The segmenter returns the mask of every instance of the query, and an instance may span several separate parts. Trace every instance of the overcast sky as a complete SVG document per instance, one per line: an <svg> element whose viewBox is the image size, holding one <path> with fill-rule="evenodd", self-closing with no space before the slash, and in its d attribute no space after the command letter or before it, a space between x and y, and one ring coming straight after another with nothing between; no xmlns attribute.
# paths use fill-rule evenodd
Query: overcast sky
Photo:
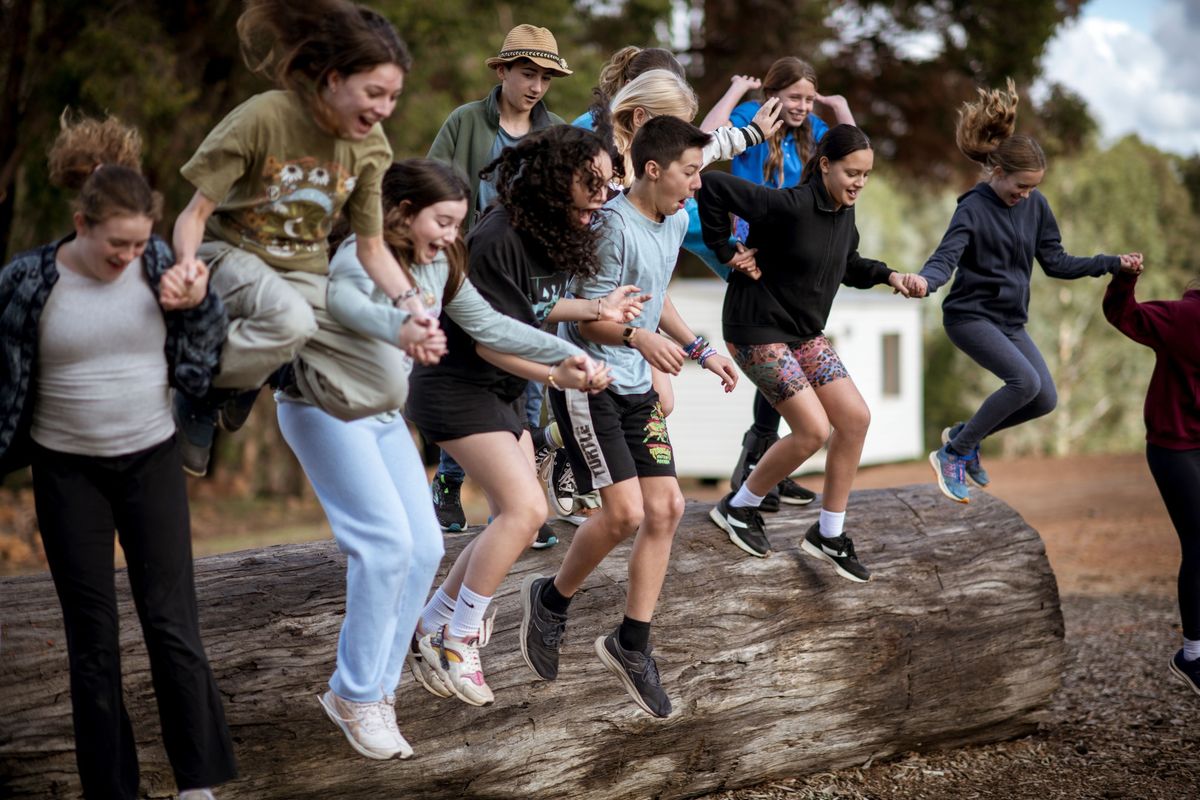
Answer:
<svg viewBox="0 0 1200 800"><path fill-rule="evenodd" d="M1082 95L1100 126L1105 143L1133 132L1159 148L1186 155L1200 154L1200 0L1091 0L1083 8L1080 17L1062 27L1047 48L1043 63L1044 75Z"/></svg>

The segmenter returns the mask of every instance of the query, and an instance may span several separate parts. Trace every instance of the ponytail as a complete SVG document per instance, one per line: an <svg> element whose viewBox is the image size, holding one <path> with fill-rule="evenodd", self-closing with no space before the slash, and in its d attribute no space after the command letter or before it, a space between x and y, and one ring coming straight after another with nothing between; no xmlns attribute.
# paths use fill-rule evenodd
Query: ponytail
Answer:
<svg viewBox="0 0 1200 800"><path fill-rule="evenodd" d="M81 116L73 118L67 109L60 117L60 131L48 154L50 180L53 185L78 192L73 209L81 214L89 225L96 225L112 217L122 215L141 215L157 221L161 218L162 196L152 190L141 173L142 140L137 130L122 124L116 117L110 116L102 121Z"/></svg>
<svg viewBox="0 0 1200 800"><path fill-rule="evenodd" d="M870 140L860 128L845 124L839 124L828 131L817 146L814 153L805 164L800 183L802 185L809 183L820 171L819 161L823 156L830 162L838 162L856 151L872 149Z"/></svg>
<svg viewBox="0 0 1200 800"><path fill-rule="evenodd" d="M1014 135L1019 98L1014 82L1009 78L1006 90L977 90L979 96L976 101L962 104L956 127L956 142L960 150L966 157L988 169L999 167L1007 174L1023 171L1037 171L1046 169L1046 161L1044 153L1036 141L1028 136Z"/></svg>

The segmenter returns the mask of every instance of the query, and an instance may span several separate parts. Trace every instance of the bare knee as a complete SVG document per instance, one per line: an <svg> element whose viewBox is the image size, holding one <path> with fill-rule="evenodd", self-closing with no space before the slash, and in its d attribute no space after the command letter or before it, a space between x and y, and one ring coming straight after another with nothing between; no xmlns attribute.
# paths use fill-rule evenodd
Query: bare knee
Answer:
<svg viewBox="0 0 1200 800"><path fill-rule="evenodd" d="M644 503L644 527L656 530L664 529L673 532L682 518L685 508L685 500L680 492L675 491L656 497L647 497Z"/></svg>
<svg viewBox="0 0 1200 800"><path fill-rule="evenodd" d="M839 434L856 439L865 439L871 420L871 415L868 407L863 403L843 411L839 416L837 427Z"/></svg>
<svg viewBox="0 0 1200 800"><path fill-rule="evenodd" d="M830 428L827 424L820 426L811 426L795 430L788 436L780 440L781 444L789 448L790 459L798 463L804 461L823 446L830 436Z"/></svg>
<svg viewBox="0 0 1200 800"><path fill-rule="evenodd" d="M606 500L602 507L603 520L610 537L619 542L628 538L634 534L642 524L645 517L645 511L640 503L636 504L632 502L611 502Z"/></svg>

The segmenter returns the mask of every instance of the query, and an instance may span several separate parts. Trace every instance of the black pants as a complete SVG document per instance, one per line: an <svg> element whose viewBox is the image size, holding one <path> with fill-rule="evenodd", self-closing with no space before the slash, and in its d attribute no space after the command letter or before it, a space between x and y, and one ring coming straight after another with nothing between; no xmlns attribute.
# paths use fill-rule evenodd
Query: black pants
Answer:
<svg viewBox="0 0 1200 800"><path fill-rule="evenodd" d="M1147 462L1180 540L1182 557L1178 579L1178 597L1184 638L1195 641L1200 640L1200 449L1186 450L1173 450L1147 443Z"/></svg>
<svg viewBox="0 0 1200 800"><path fill-rule="evenodd" d="M781 416L760 392L756 390L753 405L753 423L751 429L757 438L762 439L778 438Z"/></svg>
<svg viewBox="0 0 1200 800"><path fill-rule="evenodd" d="M122 697L117 605L113 564L115 528L128 563L128 577L147 648L165 747L180 789L208 787L236 777L236 767L221 700L200 639L193 575L188 504L178 448L173 438L146 450L118 457L78 456L34 447L33 472L36 511L47 558L62 608L68 651L77 763L85 798L136 798L139 779L135 740Z"/></svg>

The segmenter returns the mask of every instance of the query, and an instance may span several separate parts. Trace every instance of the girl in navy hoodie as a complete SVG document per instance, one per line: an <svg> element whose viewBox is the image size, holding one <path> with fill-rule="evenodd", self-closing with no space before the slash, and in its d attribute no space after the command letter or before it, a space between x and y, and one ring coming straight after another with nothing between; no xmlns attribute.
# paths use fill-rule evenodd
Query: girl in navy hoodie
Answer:
<svg viewBox="0 0 1200 800"><path fill-rule="evenodd" d="M1180 540L1182 557L1178 579L1178 597L1184 638L1183 647L1171 659L1170 670L1200 695L1200 401L1200 289L1188 289L1180 300L1137 303L1133 292L1142 266L1140 257L1132 269L1123 269L1111 282L1104 297L1103 308L1107 320L1128 337L1155 350L1156 360L1144 407L1147 461Z"/></svg>
<svg viewBox="0 0 1200 800"><path fill-rule="evenodd" d="M943 305L943 325L953 344L1005 383L987 399L970 419L942 430L943 447L929 455L942 492L957 502L969 502L968 479L981 488L990 482L979 460L979 445L986 436L1050 413L1058 402L1055 387L1045 361L1026 331L1033 258L1050 277L1067 279L1110 274L1141 261L1137 254L1076 257L1064 252L1058 226L1045 197L1035 189L1045 177L1046 161L1041 147L1031 137L1014 135L1018 96L1011 79L1006 90L981 91L977 102L963 104L955 134L959 150L986 169L988 177L962 196L942 241L910 286L911 295L922 296L947 282L957 267L957 277Z"/></svg>

